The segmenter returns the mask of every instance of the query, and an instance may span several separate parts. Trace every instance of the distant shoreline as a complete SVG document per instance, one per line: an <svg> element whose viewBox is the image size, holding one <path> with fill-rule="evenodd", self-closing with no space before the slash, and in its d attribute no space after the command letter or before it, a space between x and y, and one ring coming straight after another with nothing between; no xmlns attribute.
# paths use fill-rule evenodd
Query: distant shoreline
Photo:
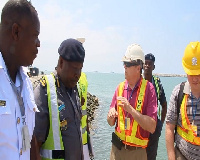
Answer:
<svg viewBox="0 0 200 160"><path fill-rule="evenodd" d="M181 74L168 74L158 73L154 73L153 75L161 77L188 77L184 74L185 75Z"/></svg>
<svg viewBox="0 0 200 160"><path fill-rule="evenodd" d="M173 74L159 73L153 73L153 75L160 77L187 77L186 74ZM91 71L89 72L87 73L103 73L105 72ZM45 71L44 74L49 74L52 72L48 71ZM115 72L111 72L109 73L115 74ZM124 74L122 73L116 73L119 74Z"/></svg>

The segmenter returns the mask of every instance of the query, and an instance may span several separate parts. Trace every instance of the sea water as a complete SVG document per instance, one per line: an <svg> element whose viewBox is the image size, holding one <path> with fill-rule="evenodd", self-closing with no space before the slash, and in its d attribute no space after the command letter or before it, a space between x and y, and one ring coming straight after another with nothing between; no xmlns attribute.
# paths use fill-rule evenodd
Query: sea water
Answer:
<svg viewBox="0 0 200 160"><path fill-rule="evenodd" d="M92 133L91 131L93 142L93 148L95 155L95 160L109 160L111 147L111 135L114 130L114 127L110 127L107 122L107 115L114 92L117 86L120 82L124 81L124 74L112 73L108 73L86 72L87 77L88 81L88 90L91 94L96 95L99 99L99 106L97 110L96 108L95 114L95 118L93 122L92 123ZM186 78L180 77L160 77L165 93L167 101L168 103L171 95L171 93L174 87L183 81L186 81ZM157 160L167 160L167 154L165 142L165 125L164 123L161 136L159 140L158 150L157 155Z"/></svg>

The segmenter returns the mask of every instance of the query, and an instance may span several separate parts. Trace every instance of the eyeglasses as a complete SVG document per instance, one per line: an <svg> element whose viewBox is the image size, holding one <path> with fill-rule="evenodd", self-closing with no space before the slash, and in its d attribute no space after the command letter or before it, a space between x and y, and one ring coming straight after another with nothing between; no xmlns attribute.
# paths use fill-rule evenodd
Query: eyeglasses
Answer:
<svg viewBox="0 0 200 160"><path fill-rule="evenodd" d="M137 66L138 64L137 63L125 62L122 64L126 67Z"/></svg>

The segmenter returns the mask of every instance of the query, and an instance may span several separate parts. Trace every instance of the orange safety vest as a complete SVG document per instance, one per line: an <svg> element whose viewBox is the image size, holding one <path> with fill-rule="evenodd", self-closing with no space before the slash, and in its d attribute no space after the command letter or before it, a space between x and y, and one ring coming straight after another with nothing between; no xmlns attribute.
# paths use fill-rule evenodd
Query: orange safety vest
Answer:
<svg viewBox="0 0 200 160"><path fill-rule="evenodd" d="M181 126L177 126L177 132L182 138L188 142L189 142L195 145L199 145L200 147L200 137L197 137L197 135L192 126L190 123L189 119L188 118L186 108L188 97L188 96L189 95L185 94L182 102L180 110L182 121L182 128Z"/></svg>
<svg viewBox="0 0 200 160"><path fill-rule="evenodd" d="M133 119L130 123L130 129L128 130L125 129L125 114L123 109L121 108L123 107L118 106L119 101L118 100L117 105L118 119L117 117L118 122L116 127L115 130L116 135L123 141L123 143L128 145L133 146L139 147L146 148L149 140L148 138L143 138L140 134L140 128L141 128L138 124L138 122ZM138 91L137 90L137 95L135 104L135 108L138 112L142 113L143 105L145 95L146 85L147 87L147 82L145 79L141 79ZM125 84L125 81L120 83L117 96L122 96Z"/></svg>

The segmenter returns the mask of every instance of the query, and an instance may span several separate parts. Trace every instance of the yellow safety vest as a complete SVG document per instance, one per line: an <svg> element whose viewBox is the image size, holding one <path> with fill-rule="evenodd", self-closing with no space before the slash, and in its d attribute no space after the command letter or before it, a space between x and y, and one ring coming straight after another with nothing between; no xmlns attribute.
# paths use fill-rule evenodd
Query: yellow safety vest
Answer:
<svg viewBox="0 0 200 160"><path fill-rule="evenodd" d="M49 75L44 76L47 84L47 95L48 99L49 115L50 124L49 133L47 139L43 145L42 146L40 154L41 153L42 160L65 160L62 158L58 158L60 157L54 158L53 156L54 152L56 155L56 152L64 152L64 148L61 134L60 127L60 120L58 106L57 99L57 95L55 83L55 79L53 74Z"/></svg>
<svg viewBox="0 0 200 160"><path fill-rule="evenodd" d="M124 143L128 145L135 146L139 147L146 148L149 140L148 138L143 138L140 134L140 128L141 128L138 124L138 122L133 119L130 126L130 129L128 130L125 129L125 116L124 111L121 107L117 105L118 119L117 119L118 121L115 131L116 134L123 142ZM147 80L143 79L141 79L139 87L137 94L136 101L135 109L139 112L142 113L143 104L145 95L145 92L147 84ZM117 96L123 96L123 92L125 84L125 81L120 83ZM119 103L119 102L120 101L116 102Z"/></svg>
<svg viewBox="0 0 200 160"><path fill-rule="evenodd" d="M80 107L82 107L82 117L81 121L82 133L82 141L83 145L86 144L87 144L87 133L88 135L87 130L87 109L86 111L87 107L87 90L88 84L86 76L86 74L82 72L81 75L80 79L79 80L77 85L79 93L80 99L81 100L82 98L80 97L83 97L85 101L84 100L84 104Z"/></svg>
<svg viewBox="0 0 200 160"><path fill-rule="evenodd" d="M200 145L200 137L197 137L197 135L195 131L193 130L192 125L191 125L187 115L186 107L188 98L188 96L189 95L185 94L182 102L180 110L182 122L182 128L181 126L177 126L177 132L182 138L188 142L190 142L192 144L196 145Z"/></svg>

